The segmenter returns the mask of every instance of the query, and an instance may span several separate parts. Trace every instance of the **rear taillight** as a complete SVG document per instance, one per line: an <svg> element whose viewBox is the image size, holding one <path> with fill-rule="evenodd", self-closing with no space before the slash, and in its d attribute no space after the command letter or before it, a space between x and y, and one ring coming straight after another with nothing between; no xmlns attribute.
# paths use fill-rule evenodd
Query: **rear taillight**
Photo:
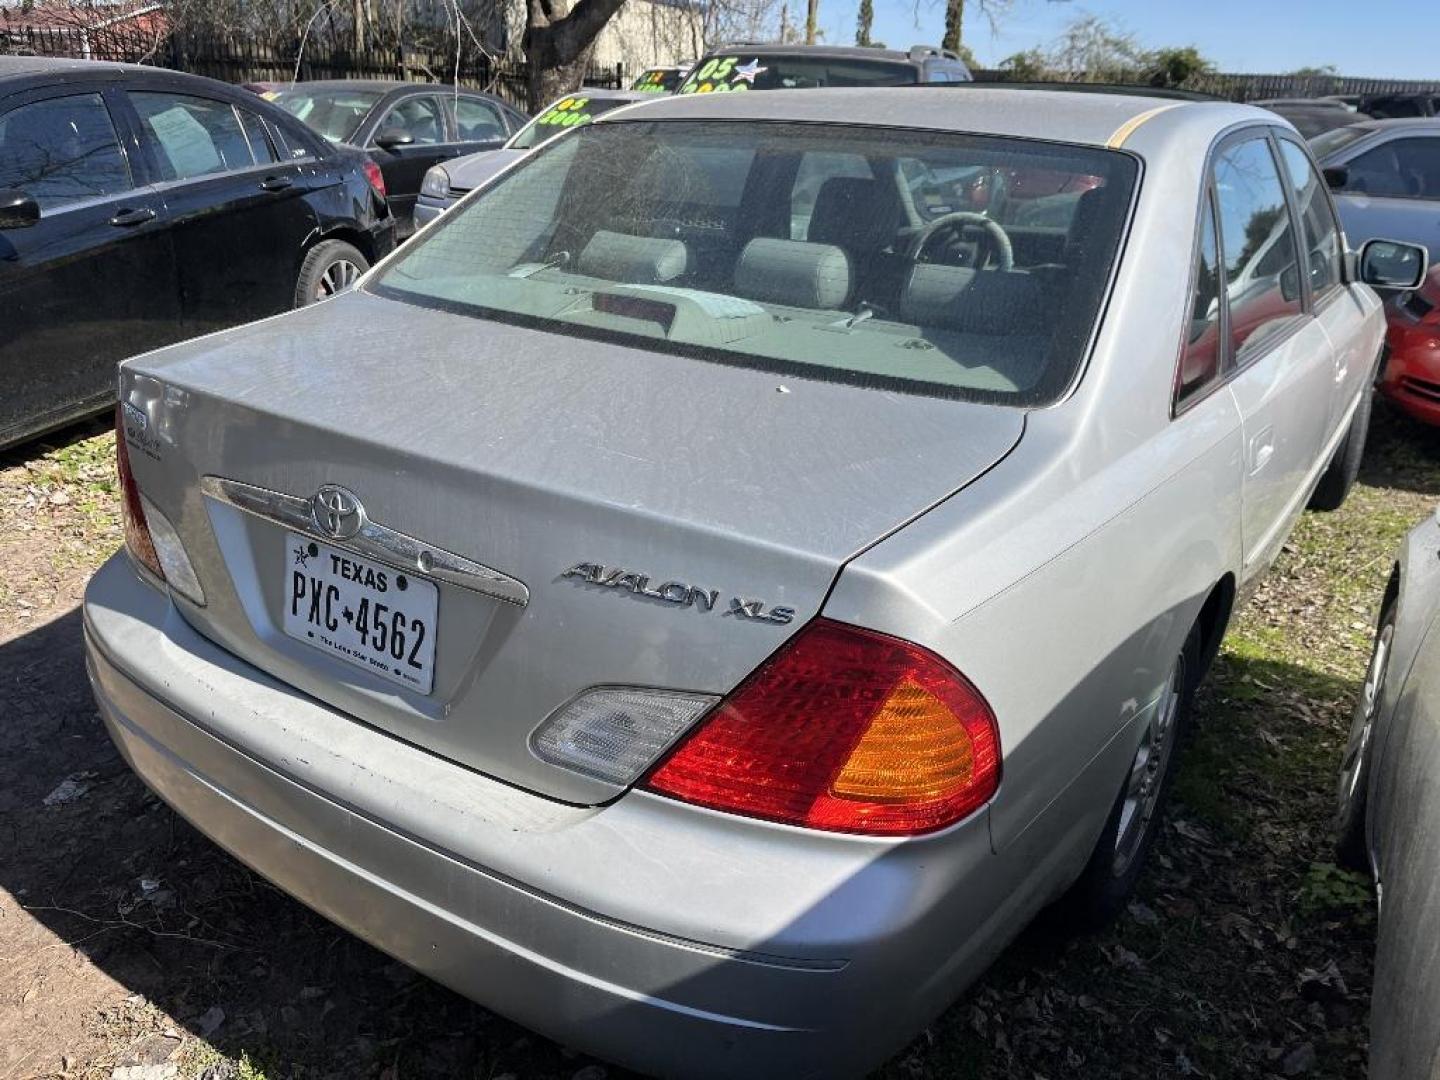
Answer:
<svg viewBox="0 0 1440 1080"><path fill-rule="evenodd" d="M373 190L383 199L388 195L383 174L379 166L373 160L366 158L361 165L366 178Z"/></svg>
<svg viewBox="0 0 1440 1080"><path fill-rule="evenodd" d="M999 784L1000 747L994 714L976 689L948 663L919 646L875 632L822 619L808 625L730 695L648 775L643 787L706 807L823 830L880 835L922 834L951 825L989 800Z"/></svg>
<svg viewBox="0 0 1440 1080"><path fill-rule="evenodd" d="M121 490L122 518L125 543L132 557L177 593L200 607L206 603L203 590L178 533L169 519L140 492L131 468L126 435L124 405L117 407L116 424L116 451L117 471Z"/></svg>
<svg viewBox="0 0 1440 1080"><path fill-rule="evenodd" d="M122 518L125 544L133 558L163 581L164 575L147 524L140 494L131 469L125 433L125 419L122 406L117 406L115 427L116 431L116 457L118 477L121 493Z"/></svg>

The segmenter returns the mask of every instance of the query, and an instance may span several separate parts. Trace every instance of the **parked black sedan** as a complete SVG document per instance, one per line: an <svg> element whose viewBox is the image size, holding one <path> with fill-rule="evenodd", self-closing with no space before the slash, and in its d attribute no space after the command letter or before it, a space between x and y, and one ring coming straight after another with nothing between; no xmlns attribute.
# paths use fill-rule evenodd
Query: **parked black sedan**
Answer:
<svg viewBox="0 0 1440 1080"><path fill-rule="evenodd" d="M220 82L148 67L44 58L0 57L0 448L102 409L114 398L117 361L176 340L266 316L338 291L394 246L394 224L379 186L379 173L363 155L329 146L280 109Z"/></svg>
<svg viewBox="0 0 1440 1080"><path fill-rule="evenodd" d="M528 121L528 117L494 95L449 86L391 81L336 80L305 82L261 90L259 94L289 112L331 142L363 148L381 169L400 238L414 232L413 209L426 171L441 161L501 146Z"/></svg>

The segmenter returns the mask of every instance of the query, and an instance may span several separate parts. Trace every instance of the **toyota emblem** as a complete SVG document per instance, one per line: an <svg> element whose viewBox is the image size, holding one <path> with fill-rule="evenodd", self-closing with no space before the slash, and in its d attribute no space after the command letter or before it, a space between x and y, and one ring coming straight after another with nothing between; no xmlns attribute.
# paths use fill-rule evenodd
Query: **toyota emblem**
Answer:
<svg viewBox="0 0 1440 1080"><path fill-rule="evenodd" d="M326 484L319 489L312 500L312 517L316 526L325 536L337 540L345 540L357 535L365 521L364 508L357 496L347 489L338 485Z"/></svg>

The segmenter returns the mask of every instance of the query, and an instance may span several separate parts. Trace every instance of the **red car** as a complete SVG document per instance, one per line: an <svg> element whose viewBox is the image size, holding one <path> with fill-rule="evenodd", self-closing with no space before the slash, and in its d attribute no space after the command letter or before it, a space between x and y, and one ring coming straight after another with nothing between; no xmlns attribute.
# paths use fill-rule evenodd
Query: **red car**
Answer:
<svg viewBox="0 0 1440 1080"><path fill-rule="evenodd" d="M1421 289L1402 296L1387 305L1388 328L1385 359L1379 386L1381 393L1404 412L1425 423L1440 425L1440 268L1431 273Z"/></svg>

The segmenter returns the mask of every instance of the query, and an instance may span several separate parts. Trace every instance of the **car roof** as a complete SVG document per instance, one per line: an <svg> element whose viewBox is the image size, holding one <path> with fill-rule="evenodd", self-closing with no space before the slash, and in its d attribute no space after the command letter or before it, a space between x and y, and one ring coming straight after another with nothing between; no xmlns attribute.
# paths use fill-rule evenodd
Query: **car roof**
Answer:
<svg viewBox="0 0 1440 1080"><path fill-rule="evenodd" d="M457 90L453 84L413 82L398 80L362 79L331 79L327 80L308 80L291 83L275 84L282 88L279 92L322 90L368 90L386 93L410 89L420 92L442 90L448 93ZM477 89L461 86L459 92L486 97L495 96Z"/></svg>
<svg viewBox="0 0 1440 1080"><path fill-rule="evenodd" d="M52 57L26 56L0 56L0 78L40 74L53 74L80 71L140 69L154 72L156 68L141 68L141 66L100 61Z"/></svg>
<svg viewBox="0 0 1440 1080"><path fill-rule="evenodd" d="M840 119L849 124L1000 135L1111 147L1121 145L1132 131L1163 113L1166 129L1190 129L1207 145L1219 131L1242 122L1283 125L1284 121L1275 114L1254 107L1218 101L1179 101L1141 95L1091 94L972 85L965 87L929 87L797 89L765 93L684 95L655 98L639 109L626 109L597 117L596 123L622 123L634 120L746 120L833 123Z"/></svg>
<svg viewBox="0 0 1440 1080"><path fill-rule="evenodd" d="M1440 117L1403 117L1401 118L1377 118L1359 121L1355 126L1370 131L1391 131L1408 128L1426 129L1431 131L1440 130Z"/></svg>
<svg viewBox="0 0 1440 1080"><path fill-rule="evenodd" d="M938 46L916 46L910 51L859 46L845 46L740 42L725 44L714 49L707 55L749 55L764 56L787 55L809 55L853 59L878 59L890 62L912 63L929 59L959 60L957 55L944 53Z"/></svg>

